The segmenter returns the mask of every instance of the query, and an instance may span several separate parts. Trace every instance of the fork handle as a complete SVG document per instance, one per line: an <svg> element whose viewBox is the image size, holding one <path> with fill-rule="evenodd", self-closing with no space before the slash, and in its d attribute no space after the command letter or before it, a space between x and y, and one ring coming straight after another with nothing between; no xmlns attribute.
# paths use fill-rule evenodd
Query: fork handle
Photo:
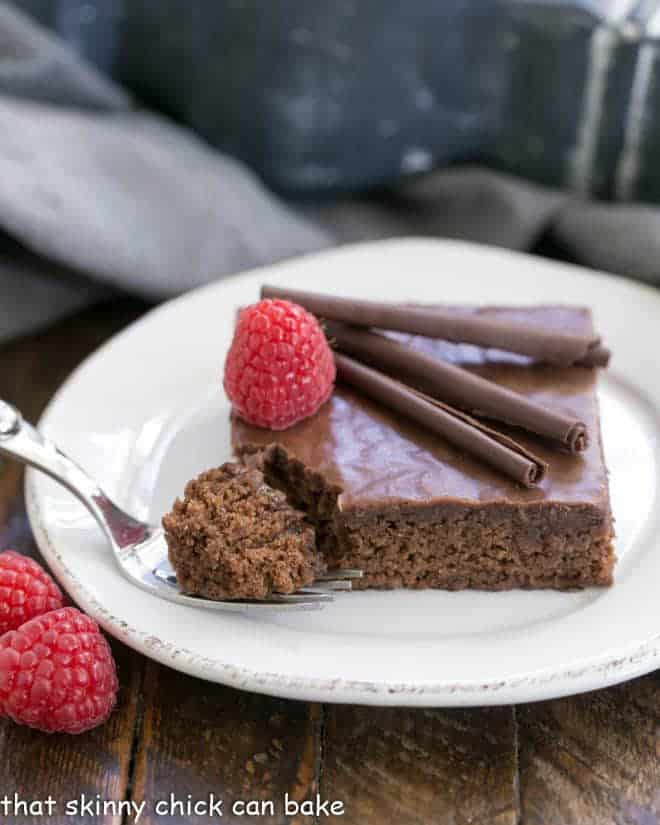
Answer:
<svg viewBox="0 0 660 825"><path fill-rule="evenodd" d="M118 549L128 546L144 537L149 528L125 513L108 497L94 480L76 463L24 419L18 410L0 399L0 453L42 471L64 486L82 502Z"/></svg>

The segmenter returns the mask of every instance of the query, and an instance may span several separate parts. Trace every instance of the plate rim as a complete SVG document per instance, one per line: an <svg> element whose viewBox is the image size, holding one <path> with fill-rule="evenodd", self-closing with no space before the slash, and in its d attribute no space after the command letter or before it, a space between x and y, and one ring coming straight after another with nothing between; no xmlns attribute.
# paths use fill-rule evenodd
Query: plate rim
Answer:
<svg viewBox="0 0 660 825"><path fill-rule="evenodd" d="M24 485L27 514L38 546L61 585L108 633L148 657L191 675L245 690L293 699L342 703L444 707L507 704L542 700L607 687L647 673L660 666L660 632L641 642L583 660L581 666L559 669L553 666L520 676L494 680L403 682L314 678L262 671L205 657L133 627L104 607L67 566L50 535L43 515L35 481L37 471L27 468ZM260 267L198 288L156 306L103 343L78 364L53 395L38 421L40 427L82 369L92 360L102 356L121 336L152 320L155 315L203 291L217 289L220 285L250 277L263 270L276 270L290 263L291 259L264 268ZM361 248L388 245L456 246L472 250L484 246L462 241L410 237L358 243L297 257L295 261L329 256ZM598 280L616 280L627 288L659 298L658 291L650 285L624 277L561 262L561 268L571 267L579 274ZM550 264L554 263L523 252L487 246L483 251Z"/></svg>
<svg viewBox="0 0 660 825"><path fill-rule="evenodd" d="M26 473L25 486L27 511L39 547L55 576L72 598L110 634L138 652L161 663L194 676L235 688L285 698L336 703L448 707L514 704L560 697L608 687L648 673L660 666L660 633L632 649L599 657L579 668L568 668L560 672L552 668L516 678L486 681L472 681L415 683L377 682L367 680L311 679L255 670L199 656L191 651L134 628L101 605L80 582L63 561L40 514L40 508L31 479L37 472L31 469ZM517 693L526 688L528 692L522 699Z"/></svg>

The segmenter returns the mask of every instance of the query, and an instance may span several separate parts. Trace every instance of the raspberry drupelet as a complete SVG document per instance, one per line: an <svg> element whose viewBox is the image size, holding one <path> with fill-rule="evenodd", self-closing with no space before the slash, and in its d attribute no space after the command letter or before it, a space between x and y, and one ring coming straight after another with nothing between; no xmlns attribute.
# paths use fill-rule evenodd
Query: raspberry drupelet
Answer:
<svg viewBox="0 0 660 825"><path fill-rule="evenodd" d="M51 577L36 561L13 550L7 550L0 553L0 635L6 632L17 628L34 617L63 606L63 595Z"/></svg>
<svg viewBox="0 0 660 825"><path fill-rule="evenodd" d="M320 325L315 317L298 305L284 300L265 299L240 311L233 340L225 362L224 387L236 414L253 425L274 430L282 430L315 413L331 395L336 373L333 355Z"/></svg>

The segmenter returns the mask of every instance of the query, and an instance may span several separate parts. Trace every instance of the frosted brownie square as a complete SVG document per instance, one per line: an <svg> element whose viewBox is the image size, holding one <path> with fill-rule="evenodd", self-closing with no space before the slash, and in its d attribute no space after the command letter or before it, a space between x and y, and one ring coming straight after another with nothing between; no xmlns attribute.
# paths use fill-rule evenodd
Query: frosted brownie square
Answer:
<svg viewBox="0 0 660 825"><path fill-rule="evenodd" d="M358 587L473 588L500 590L521 587L560 589L611 584L615 559L607 474L603 457L596 390L597 370L583 367L556 367L533 363L523 356L412 336L394 336L423 351L450 361L559 411L570 412L587 425L592 437L586 452L574 456L517 429L514 438L549 464L546 476L537 489L526 489L430 433L341 385L316 415L283 432L264 431L235 418L231 421L233 446L239 456L261 452L267 482L283 490L294 505L306 511L317 527L317 536L329 567L359 567L366 572ZM504 320L555 327L585 335L593 330L590 311L582 308L545 306L529 308L455 308L456 312L484 313Z"/></svg>

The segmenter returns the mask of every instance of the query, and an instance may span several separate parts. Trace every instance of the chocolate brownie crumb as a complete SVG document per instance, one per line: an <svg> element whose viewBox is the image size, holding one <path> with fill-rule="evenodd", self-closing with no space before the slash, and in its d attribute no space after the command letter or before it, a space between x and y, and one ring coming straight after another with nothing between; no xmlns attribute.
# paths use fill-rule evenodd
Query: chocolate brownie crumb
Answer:
<svg viewBox="0 0 660 825"><path fill-rule="evenodd" d="M292 507L283 492L274 489L267 484L260 469L229 463L205 472L187 484L183 500L177 499L172 510L163 519L170 560L176 572L178 584L184 592L214 599L266 599L273 593L291 593L310 583L325 567L316 549L315 530L304 514Z"/></svg>

